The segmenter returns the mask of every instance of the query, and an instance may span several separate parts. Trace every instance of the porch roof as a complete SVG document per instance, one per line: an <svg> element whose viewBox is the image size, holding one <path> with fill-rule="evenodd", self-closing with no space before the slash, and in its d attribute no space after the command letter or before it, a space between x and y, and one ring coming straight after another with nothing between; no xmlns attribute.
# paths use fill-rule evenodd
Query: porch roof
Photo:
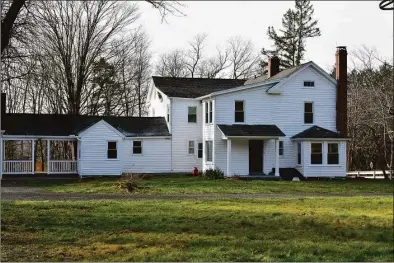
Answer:
<svg viewBox="0 0 394 263"><path fill-rule="evenodd" d="M221 131L226 137L282 137L286 135L275 125L249 125L239 124L235 124L233 125L217 125L218 127Z"/></svg>
<svg viewBox="0 0 394 263"><path fill-rule="evenodd" d="M348 139L348 137L343 136L340 134L324 128L315 125L311 127L293 136L292 135L292 139L300 139L304 140L311 139L342 139L340 140Z"/></svg>
<svg viewBox="0 0 394 263"><path fill-rule="evenodd" d="M82 131L100 121L101 120L105 120L105 121L127 137L161 136L170 136L166 122L164 117L129 117L107 116L68 115L60 114L16 114L10 113L8 114L4 114L2 127L5 131L4 135L28 136L64 136L77 135Z"/></svg>

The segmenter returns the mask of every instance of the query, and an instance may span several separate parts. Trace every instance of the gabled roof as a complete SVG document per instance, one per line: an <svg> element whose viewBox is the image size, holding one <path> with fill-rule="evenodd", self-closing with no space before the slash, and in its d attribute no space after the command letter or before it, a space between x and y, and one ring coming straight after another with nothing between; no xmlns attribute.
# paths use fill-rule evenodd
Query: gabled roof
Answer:
<svg viewBox="0 0 394 263"><path fill-rule="evenodd" d="M65 136L76 135L93 125L101 120L103 120L127 137L163 136L170 136L166 122L164 117L129 117L107 116L68 115L56 114L5 114L2 127L5 131L4 135L21 135L44 136Z"/></svg>
<svg viewBox="0 0 394 263"><path fill-rule="evenodd" d="M157 88L169 97L191 98L195 98L209 94L214 92L228 89L243 85L246 80L240 79L219 79L197 78L185 78L163 77L153 76L153 81L156 87Z"/></svg>
<svg viewBox="0 0 394 263"><path fill-rule="evenodd" d="M217 125L218 127L221 131L226 137L230 136L231 137L266 137L264 136L271 137L278 137L285 136L285 134L275 125L251 125L235 124L233 125Z"/></svg>
<svg viewBox="0 0 394 263"><path fill-rule="evenodd" d="M293 136L292 139L347 139L348 137L343 136L340 134L318 126L315 125Z"/></svg>

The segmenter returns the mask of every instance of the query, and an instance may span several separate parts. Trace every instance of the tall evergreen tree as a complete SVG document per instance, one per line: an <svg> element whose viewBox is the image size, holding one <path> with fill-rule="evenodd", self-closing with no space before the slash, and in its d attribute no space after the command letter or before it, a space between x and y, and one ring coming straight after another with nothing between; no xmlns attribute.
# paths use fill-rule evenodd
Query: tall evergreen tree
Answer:
<svg viewBox="0 0 394 263"><path fill-rule="evenodd" d="M306 39L321 35L320 30L317 26L317 20L313 19L314 10L312 5L309 0L296 0L294 10L290 9L285 13L282 19L282 28L277 32L271 25L268 29L267 34L270 40L274 40L273 49L269 50L263 48L261 52L264 58L260 63L260 66L264 71L267 65L267 58L276 54L281 59L281 68L283 69L295 66L300 65L306 51Z"/></svg>

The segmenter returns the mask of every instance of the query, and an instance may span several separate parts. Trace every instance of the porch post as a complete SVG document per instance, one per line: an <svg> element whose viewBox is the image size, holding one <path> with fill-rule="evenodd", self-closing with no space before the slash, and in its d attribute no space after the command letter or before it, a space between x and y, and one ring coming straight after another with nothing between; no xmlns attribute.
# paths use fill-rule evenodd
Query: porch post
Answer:
<svg viewBox="0 0 394 263"><path fill-rule="evenodd" d="M50 141L48 138L47 143L47 174L50 174Z"/></svg>
<svg viewBox="0 0 394 263"><path fill-rule="evenodd" d="M31 173L34 174L35 169L34 165L35 161L34 163L35 157L35 153L34 155L35 150L34 139L30 142L32 142L32 169Z"/></svg>
<svg viewBox="0 0 394 263"><path fill-rule="evenodd" d="M279 178L279 139L275 139L275 176L278 176Z"/></svg>
<svg viewBox="0 0 394 263"><path fill-rule="evenodd" d="M226 173L228 177L231 177L231 140L229 139L227 139L227 173Z"/></svg>

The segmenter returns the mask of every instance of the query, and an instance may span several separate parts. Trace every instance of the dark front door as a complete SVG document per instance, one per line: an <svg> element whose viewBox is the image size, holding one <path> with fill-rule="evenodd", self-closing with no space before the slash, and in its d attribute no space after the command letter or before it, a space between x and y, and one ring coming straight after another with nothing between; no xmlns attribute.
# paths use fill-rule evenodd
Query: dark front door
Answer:
<svg viewBox="0 0 394 263"><path fill-rule="evenodd" d="M249 174L262 174L263 172L263 140L249 140Z"/></svg>

